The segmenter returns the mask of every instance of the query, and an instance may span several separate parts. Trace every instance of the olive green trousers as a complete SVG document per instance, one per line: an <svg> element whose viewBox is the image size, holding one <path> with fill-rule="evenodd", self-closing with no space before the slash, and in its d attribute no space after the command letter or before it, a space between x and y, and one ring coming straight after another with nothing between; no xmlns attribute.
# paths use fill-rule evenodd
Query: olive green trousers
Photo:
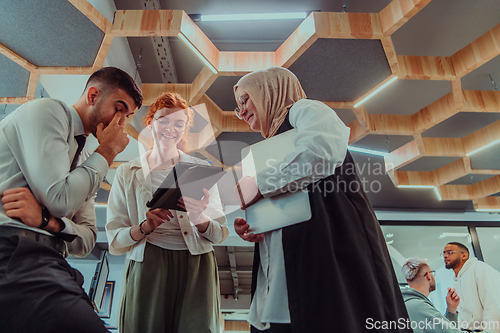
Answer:
<svg viewBox="0 0 500 333"><path fill-rule="evenodd" d="M159 333L163 332L174 333L217 333L221 332L220 321L220 299L218 271L214 251L200 255L191 255L188 250L177 251L163 249L154 245L146 243L143 263L130 260L125 277L126 283L120 311L119 328L121 333Z"/></svg>

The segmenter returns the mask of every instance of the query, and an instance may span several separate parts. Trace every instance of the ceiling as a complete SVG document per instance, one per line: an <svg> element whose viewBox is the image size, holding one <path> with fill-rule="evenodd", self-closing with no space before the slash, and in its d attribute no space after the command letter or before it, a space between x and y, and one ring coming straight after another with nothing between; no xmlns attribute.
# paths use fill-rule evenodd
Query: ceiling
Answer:
<svg viewBox="0 0 500 333"><path fill-rule="evenodd" d="M366 191L375 209L379 211L432 212L468 212L500 209L500 45L500 2L492 0L313 0L240 1L228 0L118 0L114 1L53 0L49 6L43 0L31 0L19 2L0 1L0 119L4 118L19 105L33 98L55 96L43 82L49 82L50 77L87 76L100 66L129 63L127 70L141 83L147 105L163 90L179 91L192 105L205 104L215 136L220 145L205 145L194 153L228 169L233 166L238 177L241 147L263 140L259 133L254 133L230 111L236 107L231 87L246 73L273 65L286 67L296 74L309 98L321 100L334 109L351 130L350 147ZM217 249L223 294L233 294L237 275L242 295L248 292L251 249L235 244ZM306 20L199 22L199 14L271 13L304 11L310 14ZM233 195L234 177L230 172L221 183L221 197L227 209L237 204ZM137 142L132 139L128 148L115 159L114 167L139 155ZM215 75L178 36L184 35L218 71ZM141 117L145 111L144 106L126 129L133 139L142 128ZM115 173L111 169L98 195L98 201L104 204ZM353 106L371 92L396 75L397 80L358 107ZM205 124L202 118L192 137L201 138ZM355 147L375 150L384 156L354 152ZM231 263L231 257L238 262L238 273ZM431 188L410 188L424 185Z"/></svg>
<svg viewBox="0 0 500 333"><path fill-rule="evenodd" d="M489 0L469 1L425 0L409 3L400 0L276 1L270 2L126 0L110 2L108 12L95 10L98 2L56 0L49 7L40 0L1 4L0 102L4 117L19 104L35 97L38 91L48 96L38 77L51 74L88 74L109 60L112 41L125 38L134 67L133 75L142 82L147 105L162 91L170 89L180 92L193 104L205 103L220 146L224 166L238 164L240 148L262 139L258 133L252 133L229 112L236 106L231 91L238 79L250 70L281 64L296 74L309 98L321 100L336 110L341 118L351 129L350 146L389 153L384 161L374 156L353 153L359 166L377 163L384 165L384 175L365 173L366 181L383 189L369 194L375 208L383 209L471 210L500 208L500 187L498 143L469 156L470 152L499 140L500 96L495 79L500 82L500 3ZM311 13L307 20L199 22L199 14L275 12L281 9ZM178 29L159 16L145 16L160 10L181 10L182 22L192 30ZM218 74L213 74L190 48L178 38L179 31L190 39L206 58L218 67ZM356 109L355 103L393 76L400 78ZM197 155L220 161L217 146L213 144ZM442 200L437 200L434 191L396 187L399 186L435 186ZM142 127L139 117L130 125L139 132ZM23 16L32 18L24 25L18 24ZM235 199L228 195L226 204L235 204ZM123 154L117 162L129 160ZM108 178L112 183L112 171Z"/></svg>

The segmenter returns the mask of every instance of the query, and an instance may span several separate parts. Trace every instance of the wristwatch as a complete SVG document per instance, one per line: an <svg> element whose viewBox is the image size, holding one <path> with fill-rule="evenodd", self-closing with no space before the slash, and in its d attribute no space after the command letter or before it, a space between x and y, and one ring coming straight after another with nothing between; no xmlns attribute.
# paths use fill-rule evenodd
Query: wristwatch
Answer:
<svg viewBox="0 0 500 333"><path fill-rule="evenodd" d="M47 227L49 223L50 219L50 213L46 207L42 206L42 222L40 226L38 227L41 229L43 229Z"/></svg>

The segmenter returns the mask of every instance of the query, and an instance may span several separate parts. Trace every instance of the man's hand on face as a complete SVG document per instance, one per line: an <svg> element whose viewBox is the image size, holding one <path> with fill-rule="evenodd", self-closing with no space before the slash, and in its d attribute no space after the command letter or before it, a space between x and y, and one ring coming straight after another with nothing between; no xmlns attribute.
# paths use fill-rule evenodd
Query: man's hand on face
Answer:
<svg viewBox="0 0 500 333"><path fill-rule="evenodd" d="M129 142L129 139L126 132L124 130L124 126L120 124L121 119L126 116L121 112L117 112L110 123L106 126L102 123L99 124L97 128L96 137L100 145L95 151L99 153L107 159L109 166L112 163L117 154L118 154L125 149Z"/></svg>

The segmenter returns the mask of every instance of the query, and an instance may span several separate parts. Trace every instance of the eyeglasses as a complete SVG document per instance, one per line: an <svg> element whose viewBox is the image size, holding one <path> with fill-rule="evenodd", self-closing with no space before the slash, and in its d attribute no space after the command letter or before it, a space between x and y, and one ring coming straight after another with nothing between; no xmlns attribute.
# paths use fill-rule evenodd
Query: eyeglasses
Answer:
<svg viewBox="0 0 500 333"><path fill-rule="evenodd" d="M246 102L248 101L249 97L249 95L248 94L238 98L238 101L241 106L241 110L239 106L234 109L234 111L236 115L239 119L243 119L243 117L239 114L246 109Z"/></svg>
<svg viewBox="0 0 500 333"><path fill-rule="evenodd" d="M424 274L424 278L427 274L432 273L435 277L436 271L435 270L432 270L427 272Z"/></svg>
<svg viewBox="0 0 500 333"><path fill-rule="evenodd" d="M447 251L443 251L441 254L441 257L450 256L455 253L459 252L461 253L465 253L462 251L446 250Z"/></svg>
<svg viewBox="0 0 500 333"><path fill-rule="evenodd" d="M160 126L170 128L173 123L174 128L175 131L180 132L184 132L186 129L186 122L182 121L179 121L172 123L166 116L162 116L164 117L159 117L154 119L157 120Z"/></svg>

